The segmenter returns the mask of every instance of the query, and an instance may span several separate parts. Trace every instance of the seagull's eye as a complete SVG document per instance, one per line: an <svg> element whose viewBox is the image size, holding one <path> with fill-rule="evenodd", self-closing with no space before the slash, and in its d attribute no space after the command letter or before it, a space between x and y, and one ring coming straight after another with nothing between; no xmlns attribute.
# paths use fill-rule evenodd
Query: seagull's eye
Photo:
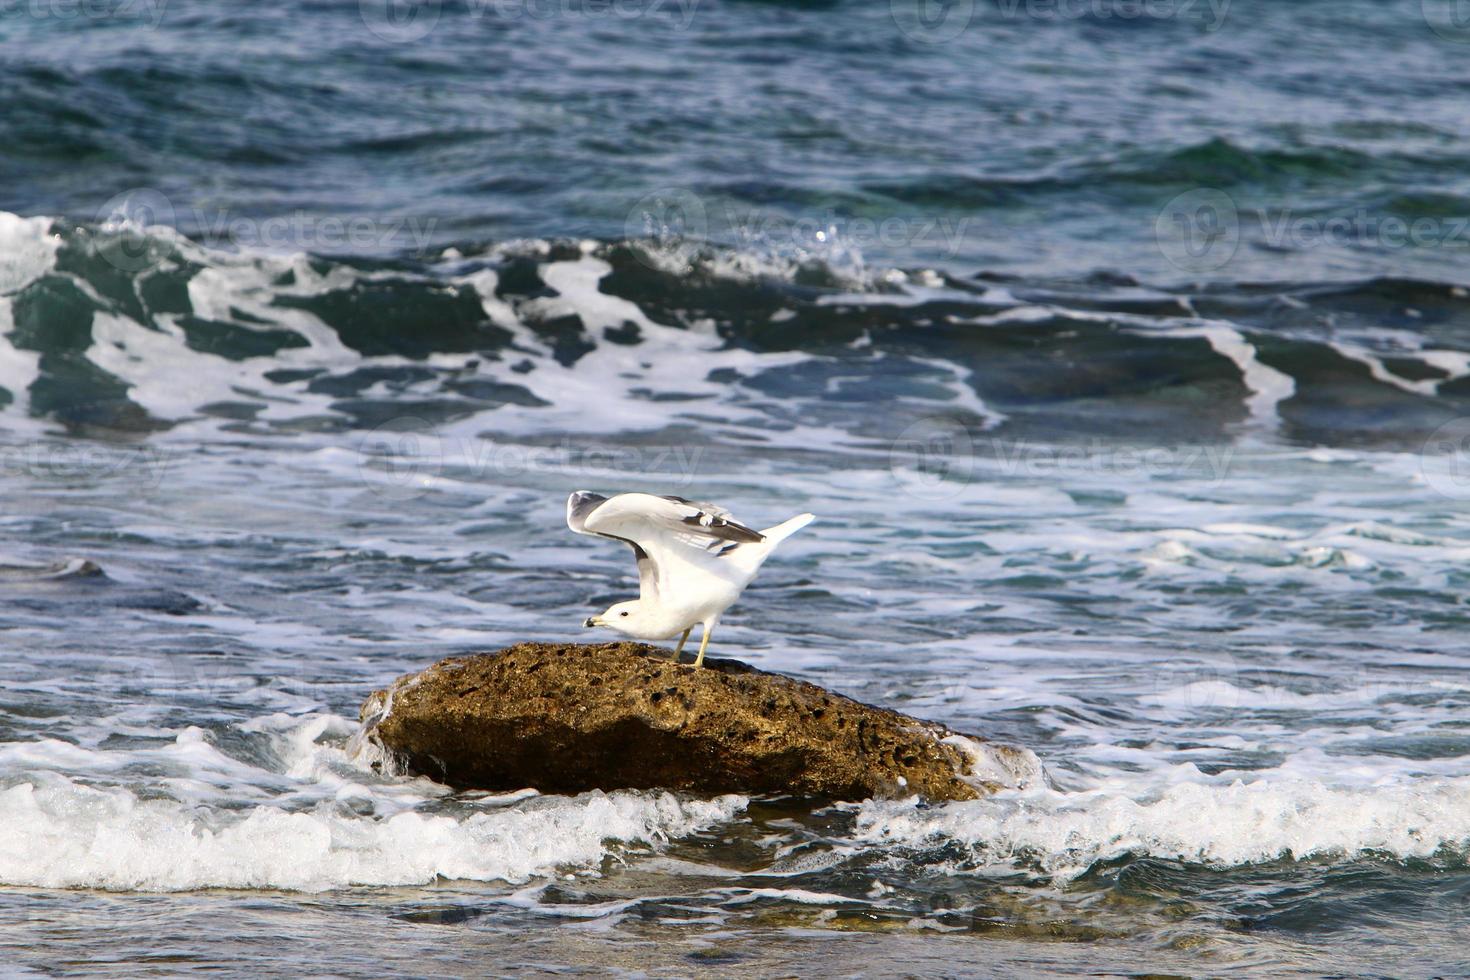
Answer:
<svg viewBox="0 0 1470 980"><path fill-rule="evenodd" d="M620 616L625 617L626 617L630 614L626 611L620 612Z"/></svg>

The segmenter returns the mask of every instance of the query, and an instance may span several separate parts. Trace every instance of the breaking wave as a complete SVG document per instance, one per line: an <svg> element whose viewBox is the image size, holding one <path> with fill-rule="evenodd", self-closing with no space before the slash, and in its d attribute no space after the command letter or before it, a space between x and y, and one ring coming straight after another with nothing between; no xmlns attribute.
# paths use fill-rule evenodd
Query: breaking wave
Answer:
<svg viewBox="0 0 1470 980"><path fill-rule="evenodd" d="M150 432L260 435L372 429L402 417L472 433L492 422L499 433L656 429L687 423L773 442L801 427L839 445L892 436L916 419L940 414L970 428L1022 435L1125 437L1142 429L1182 442L1263 436L1333 445L1413 445L1470 405L1470 298L1461 287L1405 280L1218 286L1183 293L1109 275L1054 283L918 270L841 268L814 259L798 262L707 246L639 241L526 241L442 252L428 261L357 260L210 249L163 228L88 227L0 213L0 403L12 424L87 433Z"/></svg>

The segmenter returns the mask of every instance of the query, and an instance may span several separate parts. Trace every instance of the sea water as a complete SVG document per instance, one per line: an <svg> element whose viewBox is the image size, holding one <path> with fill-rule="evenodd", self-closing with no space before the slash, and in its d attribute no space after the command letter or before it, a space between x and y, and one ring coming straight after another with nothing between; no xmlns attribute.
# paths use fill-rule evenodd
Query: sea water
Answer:
<svg viewBox="0 0 1470 980"><path fill-rule="evenodd" d="M977 6L974 27L941 44L905 35L886 8L757 3L519 18L445 3L427 36L372 25L358 4L232 8L177 2L160 19L1 20L9 81L0 90L0 402L0 644L0 956L8 973L164 975L205 968L257 975L942 973L1465 973L1470 803L1466 613L1470 303L1452 229L1465 199L1462 99L1442 75L1457 42L1410 4L1236 4L1218 25L1185 17L1043 16L1025 6ZM575 489L658 491L717 501L758 527L810 510L819 520L784 544L714 636L713 651L1036 753L1045 776L974 802L705 798L662 792L456 794L428 779L377 774L353 741L368 694L440 658L527 640L586 641L581 620L637 588L627 551L569 534L563 501ZM1171 239L1170 201L1212 188L1231 198L1238 241L1218 266L1217 238ZM1383 220L1429 218L1439 238L1396 246ZM1348 229L1307 241L1302 217ZM356 241L331 218L368 218Z"/></svg>

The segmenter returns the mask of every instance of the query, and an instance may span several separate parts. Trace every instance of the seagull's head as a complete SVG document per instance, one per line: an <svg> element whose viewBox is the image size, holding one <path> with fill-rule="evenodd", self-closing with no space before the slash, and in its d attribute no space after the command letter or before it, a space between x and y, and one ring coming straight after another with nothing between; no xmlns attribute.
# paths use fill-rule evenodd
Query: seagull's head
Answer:
<svg viewBox="0 0 1470 980"><path fill-rule="evenodd" d="M648 626L642 605L637 599L614 604L601 614L587 618L583 623L584 627L606 627L625 634L642 637Z"/></svg>

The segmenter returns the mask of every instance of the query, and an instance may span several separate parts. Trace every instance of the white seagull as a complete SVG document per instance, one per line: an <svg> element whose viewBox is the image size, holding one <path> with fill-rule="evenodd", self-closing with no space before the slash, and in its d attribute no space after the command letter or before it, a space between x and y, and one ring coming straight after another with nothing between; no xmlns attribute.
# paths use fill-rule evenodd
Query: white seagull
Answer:
<svg viewBox="0 0 1470 980"><path fill-rule="evenodd" d="M639 575L640 598L614 604L605 613L585 619L585 627L604 626L642 640L667 640L683 632L673 657L677 660L694 626L703 624L702 637L694 667L702 664L712 631L723 613L736 601L778 544L811 522L815 516L807 512L760 532L738 523L722 508L677 497L633 492L606 497L589 491L572 492L567 501L567 522L571 531L623 541L633 547Z"/></svg>

